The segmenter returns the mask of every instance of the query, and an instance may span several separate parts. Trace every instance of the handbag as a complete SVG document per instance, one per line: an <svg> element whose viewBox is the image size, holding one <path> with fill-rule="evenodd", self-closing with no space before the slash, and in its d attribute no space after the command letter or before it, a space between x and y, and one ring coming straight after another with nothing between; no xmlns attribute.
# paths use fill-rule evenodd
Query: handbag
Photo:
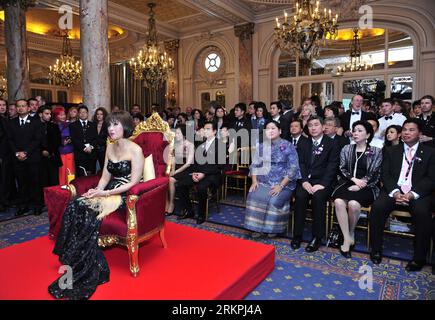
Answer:
<svg viewBox="0 0 435 320"><path fill-rule="evenodd" d="M326 245L328 247L339 248L343 243L344 242L344 238L340 228L336 225L334 225L328 235Z"/></svg>

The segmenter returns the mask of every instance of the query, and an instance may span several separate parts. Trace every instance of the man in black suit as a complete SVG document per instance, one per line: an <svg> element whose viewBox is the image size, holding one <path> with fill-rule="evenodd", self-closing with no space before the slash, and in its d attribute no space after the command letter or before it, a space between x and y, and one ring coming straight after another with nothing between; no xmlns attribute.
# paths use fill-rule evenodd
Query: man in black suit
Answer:
<svg viewBox="0 0 435 320"><path fill-rule="evenodd" d="M298 148L299 162L302 177L296 188L294 237L291 243L291 247L296 250L300 247L303 233L308 202L311 198L311 206L313 219L312 232L313 238L304 251L311 252L317 251L325 234L326 212L327 202L332 192L336 178L339 162L339 150L338 145L335 141L323 134L323 119L317 116L312 116L307 123L309 131L311 137L308 144L302 145Z"/></svg>
<svg viewBox="0 0 435 320"><path fill-rule="evenodd" d="M290 125L294 115L294 112L293 112L289 102L284 100L280 100L280 102L283 107L283 113L280 118L281 134L281 138L291 141L290 129Z"/></svg>
<svg viewBox="0 0 435 320"><path fill-rule="evenodd" d="M425 95L427 96L422 97L420 101L422 113L419 117L422 122L422 132L421 141L433 147L435 146L435 112L432 111L435 104L435 100L433 96L429 95Z"/></svg>
<svg viewBox="0 0 435 320"><path fill-rule="evenodd" d="M189 168L189 172L176 182L176 194L179 200L178 206L181 210L182 214L179 218L179 220L194 216L192 205L189 196L189 190L193 185L197 185L197 195L199 204L197 216L197 224L202 224L205 220L205 216L207 196L207 187L218 188L220 183L221 168L226 162L226 147L221 141L216 138L217 124L214 122L207 122L204 126L204 134L207 140L198 147L195 153L195 164Z"/></svg>
<svg viewBox="0 0 435 320"><path fill-rule="evenodd" d="M44 135L43 128L40 120L35 117L30 117L30 109L26 100L22 99L16 102L17 110L19 116L9 122L8 138L12 152L15 155L14 160L14 171L17 179L20 201L17 215L21 215L29 210L29 206L33 206L35 215L41 214L43 205L42 187L40 183L40 166L42 154L41 146L43 145Z"/></svg>
<svg viewBox="0 0 435 320"><path fill-rule="evenodd" d="M81 176L85 175L85 169L88 175L95 173L96 167L96 157L97 159L96 147L98 140L97 128L96 124L88 120L88 108L83 105L78 108L79 116L79 120L72 123L69 125L71 137L74 148L74 156L77 176Z"/></svg>
<svg viewBox="0 0 435 320"><path fill-rule="evenodd" d="M61 135L59 126L51 121L52 111L50 106L45 105L38 108L38 114L43 126L44 132L44 143L42 147L41 179L41 183L43 187L58 185L59 183L59 169L62 165L62 161L60 156L59 149L61 145Z"/></svg>
<svg viewBox="0 0 435 320"><path fill-rule="evenodd" d="M373 263L378 264L382 261L382 241L385 223L391 212L398 206L402 210L408 209L411 214L415 232L414 249L414 254L413 258L406 267L406 271L420 271L424 265L429 248L432 229L432 218L431 203L435 186L435 149L418 142L422 133L422 125L419 119L412 118L405 121L402 130L403 145L392 146L385 151L383 160L382 177L383 188L379 197L372 205L370 216L370 241L371 251L370 256Z"/></svg>
<svg viewBox="0 0 435 320"><path fill-rule="evenodd" d="M333 118L326 118L324 121L324 134L326 135L337 142L339 146L340 151L346 145L350 143L349 139L343 136L337 135L337 131L340 126L340 120L337 118L331 117Z"/></svg>
<svg viewBox="0 0 435 320"><path fill-rule="evenodd" d="M344 131L343 136L349 138L352 136L351 128L353 123L360 120L365 121L376 118L374 114L367 112L361 110L363 103L363 97L360 95L353 96L351 101L352 107L341 116L340 121Z"/></svg>
<svg viewBox="0 0 435 320"><path fill-rule="evenodd" d="M5 211L7 206L8 202L9 185L7 177L8 177L8 172L10 172L11 162L10 160L12 159L7 133L8 129L7 123L8 119L0 115L0 212Z"/></svg>
<svg viewBox="0 0 435 320"><path fill-rule="evenodd" d="M301 145L309 143L309 139L302 134L303 132L303 123L301 119L294 119L291 121L290 128L290 142L293 144L297 151L300 149Z"/></svg>

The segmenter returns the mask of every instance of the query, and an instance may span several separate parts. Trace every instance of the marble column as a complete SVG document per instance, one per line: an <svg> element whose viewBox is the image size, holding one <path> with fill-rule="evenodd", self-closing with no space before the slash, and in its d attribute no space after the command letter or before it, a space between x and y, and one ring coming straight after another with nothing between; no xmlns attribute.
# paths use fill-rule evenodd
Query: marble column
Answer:
<svg viewBox="0 0 435 320"><path fill-rule="evenodd" d="M249 23L241 25L234 27L235 34L239 41L239 101L247 103L251 102L253 98L253 43L252 36L254 33L255 23Z"/></svg>
<svg viewBox="0 0 435 320"><path fill-rule="evenodd" d="M108 5L107 0L80 0L80 35L82 67L82 80L83 100L84 104L88 106L90 116L92 116L97 108L104 107L109 113L111 109L110 74L110 63L108 37Z"/></svg>
<svg viewBox="0 0 435 320"><path fill-rule="evenodd" d="M173 107L179 104L179 90L179 78L178 74L179 66L178 61L178 57L179 39L174 39L176 40L165 41L165 49L169 56L173 59L174 63L174 70L168 79L166 84L167 90L167 100L168 106Z"/></svg>
<svg viewBox="0 0 435 320"><path fill-rule="evenodd" d="M26 99L30 98L29 83L29 67L27 51L26 26L26 18L25 14L28 6L33 4L31 1L3 1L2 7L3 6L5 13L5 43L7 54L7 59L6 63L7 67L7 82L8 100L10 103L14 102L18 99Z"/></svg>

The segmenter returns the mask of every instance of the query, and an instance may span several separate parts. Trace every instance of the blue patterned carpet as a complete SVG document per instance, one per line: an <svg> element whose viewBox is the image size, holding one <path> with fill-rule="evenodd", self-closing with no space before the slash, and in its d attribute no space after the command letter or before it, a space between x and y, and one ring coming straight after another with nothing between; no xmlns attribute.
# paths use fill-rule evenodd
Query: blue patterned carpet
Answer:
<svg viewBox="0 0 435 320"><path fill-rule="evenodd" d="M256 288L247 296L245 300L288 300L292 299L339 300L387 300L394 299L435 300L435 277L428 266L419 273L407 273L404 268L406 262L401 260L384 258L383 264L374 267L368 258L367 254L355 252L351 260L344 259L336 249L323 247L313 254L307 254L304 250L305 243L298 251L293 251L290 247L290 239L283 238L256 240L274 245L276 249L276 266L273 272ZM48 234L48 219L46 213L40 216L27 216L0 222L0 248L27 241ZM168 220L198 228L246 239L248 238L248 232L241 228L243 221L243 209L230 206L221 206L221 214L211 211L210 221L198 226L193 219L178 221L172 216ZM372 287L360 288L360 278L364 275L358 271L364 266L372 267L373 281ZM406 251L396 250L402 258L406 259ZM396 249L392 248L391 253Z"/></svg>

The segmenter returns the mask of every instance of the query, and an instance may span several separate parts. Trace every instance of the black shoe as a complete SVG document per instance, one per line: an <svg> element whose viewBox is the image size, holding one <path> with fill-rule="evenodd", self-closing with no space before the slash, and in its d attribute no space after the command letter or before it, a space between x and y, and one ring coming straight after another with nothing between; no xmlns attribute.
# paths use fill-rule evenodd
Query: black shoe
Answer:
<svg viewBox="0 0 435 320"><path fill-rule="evenodd" d="M291 248L295 250L299 249L301 245L302 239L302 237L300 236L296 236L292 239L291 244Z"/></svg>
<svg viewBox="0 0 435 320"><path fill-rule="evenodd" d="M29 211L29 208L27 207L19 207L15 215L16 216L21 216L25 214L25 213Z"/></svg>
<svg viewBox="0 0 435 320"><path fill-rule="evenodd" d="M370 254L370 258L372 262L376 265L380 264L382 261L382 256L381 252L371 252Z"/></svg>
<svg viewBox="0 0 435 320"><path fill-rule="evenodd" d="M352 258L351 254L351 250L349 248L349 251L343 251L340 246L339 250L342 256L346 258L346 259L350 259Z"/></svg>
<svg viewBox="0 0 435 320"><path fill-rule="evenodd" d="M413 260L409 262L408 263L405 269L409 272L420 271L424 267L425 263L423 262L417 262Z"/></svg>
<svg viewBox="0 0 435 320"><path fill-rule="evenodd" d="M166 210L165 215L167 217L168 217L174 214L174 212L167 212Z"/></svg>
<svg viewBox="0 0 435 320"><path fill-rule="evenodd" d="M202 217L198 217L196 220L196 224L200 225L201 224L205 222L205 219Z"/></svg>
<svg viewBox="0 0 435 320"><path fill-rule="evenodd" d="M5 208L7 207L2 204L0 204L0 213L3 212L5 212L7 208Z"/></svg>
<svg viewBox="0 0 435 320"><path fill-rule="evenodd" d="M310 253L313 252L317 251L321 245L321 238L316 237L315 236L307 246L305 249L305 251Z"/></svg>
<svg viewBox="0 0 435 320"><path fill-rule="evenodd" d="M189 212L188 210L184 210L183 214L182 215L177 217L177 220L181 220L189 218L192 218L194 216L193 212Z"/></svg>

